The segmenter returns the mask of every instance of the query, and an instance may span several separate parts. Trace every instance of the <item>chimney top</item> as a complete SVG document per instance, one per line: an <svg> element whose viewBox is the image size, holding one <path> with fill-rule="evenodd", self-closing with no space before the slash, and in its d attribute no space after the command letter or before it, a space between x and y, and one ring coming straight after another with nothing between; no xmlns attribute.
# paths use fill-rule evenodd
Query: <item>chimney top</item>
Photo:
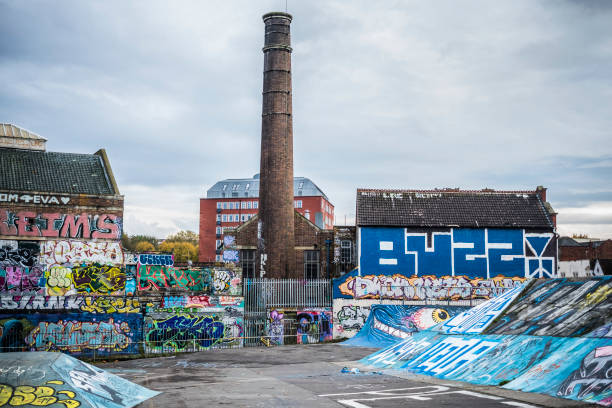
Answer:
<svg viewBox="0 0 612 408"><path fill-rule="evenodd" d="M273 18L284 18L290 20L288 21L292 21L292 15L284 12L270 12L263 15L262 18L264 22L268 19Z"/></svg>

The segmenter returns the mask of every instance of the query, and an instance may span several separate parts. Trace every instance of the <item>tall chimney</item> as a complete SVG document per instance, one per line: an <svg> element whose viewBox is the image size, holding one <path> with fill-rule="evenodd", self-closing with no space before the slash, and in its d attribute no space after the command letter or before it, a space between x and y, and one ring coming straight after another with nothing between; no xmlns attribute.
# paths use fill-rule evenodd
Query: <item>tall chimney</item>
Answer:
<svg viewBox="0 0 612 408"><path fill-rule="evenodd" d="M258 261L260 277L280 279L289 278L299 278L295 274L296 265L295 257L293 167L292 103L290 25L292 17L289 13L273 12L262 15L265 26L263 95L261 150L258 237Z"/></svg>

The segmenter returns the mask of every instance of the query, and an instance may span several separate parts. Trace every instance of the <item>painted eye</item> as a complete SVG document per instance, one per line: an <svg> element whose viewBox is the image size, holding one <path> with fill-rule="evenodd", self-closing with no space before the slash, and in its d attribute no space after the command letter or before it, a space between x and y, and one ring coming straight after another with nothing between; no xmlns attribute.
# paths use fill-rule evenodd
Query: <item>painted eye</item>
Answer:
<svg viewBox="0 0 612 408"><path fill-rule="evenodd" d="M432 318L437 324L446 320L450 317L447 311L446 311L442 309L434 309L432 313Z"/></svg>

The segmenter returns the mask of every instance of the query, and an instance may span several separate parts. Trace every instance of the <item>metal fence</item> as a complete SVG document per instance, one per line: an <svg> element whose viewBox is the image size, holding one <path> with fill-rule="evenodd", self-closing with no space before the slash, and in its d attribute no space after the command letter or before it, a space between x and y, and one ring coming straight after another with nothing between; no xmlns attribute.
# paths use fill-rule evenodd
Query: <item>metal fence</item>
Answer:
<svg viewBox="0 0 612 408"><path fill-rule="evenodd" d="M268 310L276 308L332 308L332 285L331 280L324 279L312 280L305 280L289 279L281 280L259 279L244 279L243 290L245 305L245 317L265 317Z"/></svg>

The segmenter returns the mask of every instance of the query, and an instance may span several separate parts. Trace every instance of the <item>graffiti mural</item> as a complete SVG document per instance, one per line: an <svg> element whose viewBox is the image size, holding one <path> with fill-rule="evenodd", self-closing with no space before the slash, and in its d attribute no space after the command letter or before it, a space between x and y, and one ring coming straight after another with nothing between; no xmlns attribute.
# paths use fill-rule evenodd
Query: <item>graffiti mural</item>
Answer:
<svg viewBox="0 0 612 408"><path fill-rule="evenodd" d="M212 272L214 293L220 295L231 295L238 296L242 294L241 278L242 276L240 268L230 269L225 268L221 269L215 268Z"/></svg>
<svg viewBox="0 0 612 408"><path fill-rule="evenodd" d="M8 236L31 237L64 238L103 239L117 239L121 237L122 229L122 218L113 214L89 214L85 213L79 214L39 213L32 211L21 211L16 213L7 208L0 208L0 235Z"/></svg>
<svg viewBox="0 0 612 408"><path fill-rule="evenodd" d="M137 342L141 340L142 318L136 314L95 314L83 312L70 312L58 314L24 314L0 315L0 328L2 348L10 348L14 351L28 350L33 351L61 351L73 354L89 354L94 351L101 354L118 353L138 353Z"/></svg>
<svg viewBox="0 0 612 408"><path fill-rule="evenodd" d="M123 251L119 242L105 241L85 241L63 240L50 240L48 241L41 241L40 247L40 260L42 264L50 266L61 266L67 264L97 263L102 265L107 264L123 264L124 260L124 256Z"/></svg>
<svg viewBox="0 0 612 408"><path fill-rule="evenodd" d="M498 277L490 279L472 279L466 276L446 276L440 277L431 275L410 277L398 274L390 275L375 275L359 276L357 269L334 280L334 298L375 299L418 300L449 300L472 299L489 299L499 295L506 291L522 284L525 278L509 277Z"/></svg>
<svg viewBox="0 0 612 408"><path fill-rule="evenodd" d="M269 314L268 329L268 334L270 343L276 345L284 345L284 325L283 321L284 317L284 313L280 310L271 310Z"/></svg>
<svg viewBox="0 0 612 408"><path fill-rule="evenodd" d="M77 293L87 293L110 294L114 293L121 294L125 287L126 279L125 271L116 266L108 265L92 264L92 265L72 267L72 279Z"/></svg>
<svg viewBox="0 0 612 408"><path fill-rule="evenodd" d="M138 257L138 263L145 265L154 265L173 266L174 262L173 255L171 254L164 255L150 254L140 254Z"/></svg>
<svg viewBox="0 0 612 408"><path fill-rule="evenodd" d="M47 292L49 295L62 296L69 294L72 290L72 271L70 268L62 266L53 266L49 267L46 273Z"/></svg>
<svg viewBox="0 0 612 408"><path fill-rule="evenodd" d="M29 267L13 266L0 266L0 292L21 293L44 294L45 290L45 280L43 270L40 266Z"/></svg>
<svg viewBox="0 0 612 408"><path fill-rule="evenodd" d="M338 331L343 334L349 331L357 331L362 328L370 312L370 307L355 305L349 305L343 306L336 312L337 324L333 327L338 326L342 328Z"/></svg>
<svg viewBox="0 0 612 408"><path fill-rule="evenodd" d="M409 338L419 331L424 330L443 322L470 308L466 306L451 306L429 307L421 305L383 304L373 304L365 324L357 334L342 344L344 345L374 347L383 347L401 340Z"/></svg>
<svg viewBox="0 0 612 408"><path fill-rule="evenodd" d="M473 333L471 334L480 333L516 299L527 285L523 284L516 287L486 302L476 306L444 322L437 330L446 333L460 334Z"/></svg>
<svg viewBox="0 0 612 408"><path fill-rule="evenodd" d="M528 232L522 229L487 229L453 228L437 231L424 231L401 228L387 228L361 227L360 232L360 264L361 275L385 275L400 274L406 276L434 275L439 277L446 276L467 276L471 278L489 279L497 276L520 277L529 278L556 277L556 245L552 244L554 240L554 232L538 233Z"/></svg>
<svg viewBox="0 0 612 408"><path fill-rule="evenodd" d="M582 336L599 327L605 322L610 320L610 311L612 307L612 277L606 276L593 278L586 281L575 281L567 279L557 279L539 280L529 286L501 316L486 329L485 333L492 334L526 334L570 337L571 336Z"/></svg>
<svg viewBox="0 0 612 408"><path fill-rule="evenodd" d="M38 259L40 252L40 247L37 242L2 240L0 240L0 265L7 266L14 266L31 268L38 264Z"/></svg>
<svg viewBox="0 0 612 408"><path fill-rule="evenodd" d="M221 317L214 315L202 315L182 313L177 314L175 313L166 318L158 319L148 319L145 323L146 328L145 341L148 348L152 351L171 351L204 350L220 345L225 341L231 342L235 341L234 332L231 327L226 327ZM226 338L226 334L231 335Z"/></svg>
<svg viewBox="0 0 612 408"><path fill-rule="evenodd" d="M328 309L306 309L297 311L297 344L309 344L330 341L332 338L332 311Z"/></svg>
<svg viewBox="0 0 612 408"><path fill-rule="evenodd" d="M0 310L33 310L37 311L54 310L80 310L85 312L109 314L116 313L141 313L145 308L141 308L140 301L136 298L99 296L81 296L77 295L69 296L18 295L0 295Z"/></svg>
<svg viewBox="0 0 612 408"><path fill-rule="evenodd" d="M137 267L137 289L143 291L155 291L169 289L181 289L191 291L206 292L210 292L211 288L211 275L209 269L179 269L172 267L157 265L143 265L139 264Z"/></svg>
<svg viewBox="0 0 612 408"><path fill-rule="evenodd" d="M69 408L74 408L78 407L82 404L75 399L76 395L73 391L67 390L56 390L56 386L65 384L60 380L50 380L41 385L25 385L13 386L6 384L0 384L0 407L7 406L48 406L56 404L61 404Z"/></svg>
<svg viewBox="0 0 612 408"><path fill-rule="evenodd" d="M604 397L603 405L612 405L612 345L595 348L582 360L579 368L574 371L570 375L560 386L557 392L558 396L575 399L584 400Z"/></svg>

